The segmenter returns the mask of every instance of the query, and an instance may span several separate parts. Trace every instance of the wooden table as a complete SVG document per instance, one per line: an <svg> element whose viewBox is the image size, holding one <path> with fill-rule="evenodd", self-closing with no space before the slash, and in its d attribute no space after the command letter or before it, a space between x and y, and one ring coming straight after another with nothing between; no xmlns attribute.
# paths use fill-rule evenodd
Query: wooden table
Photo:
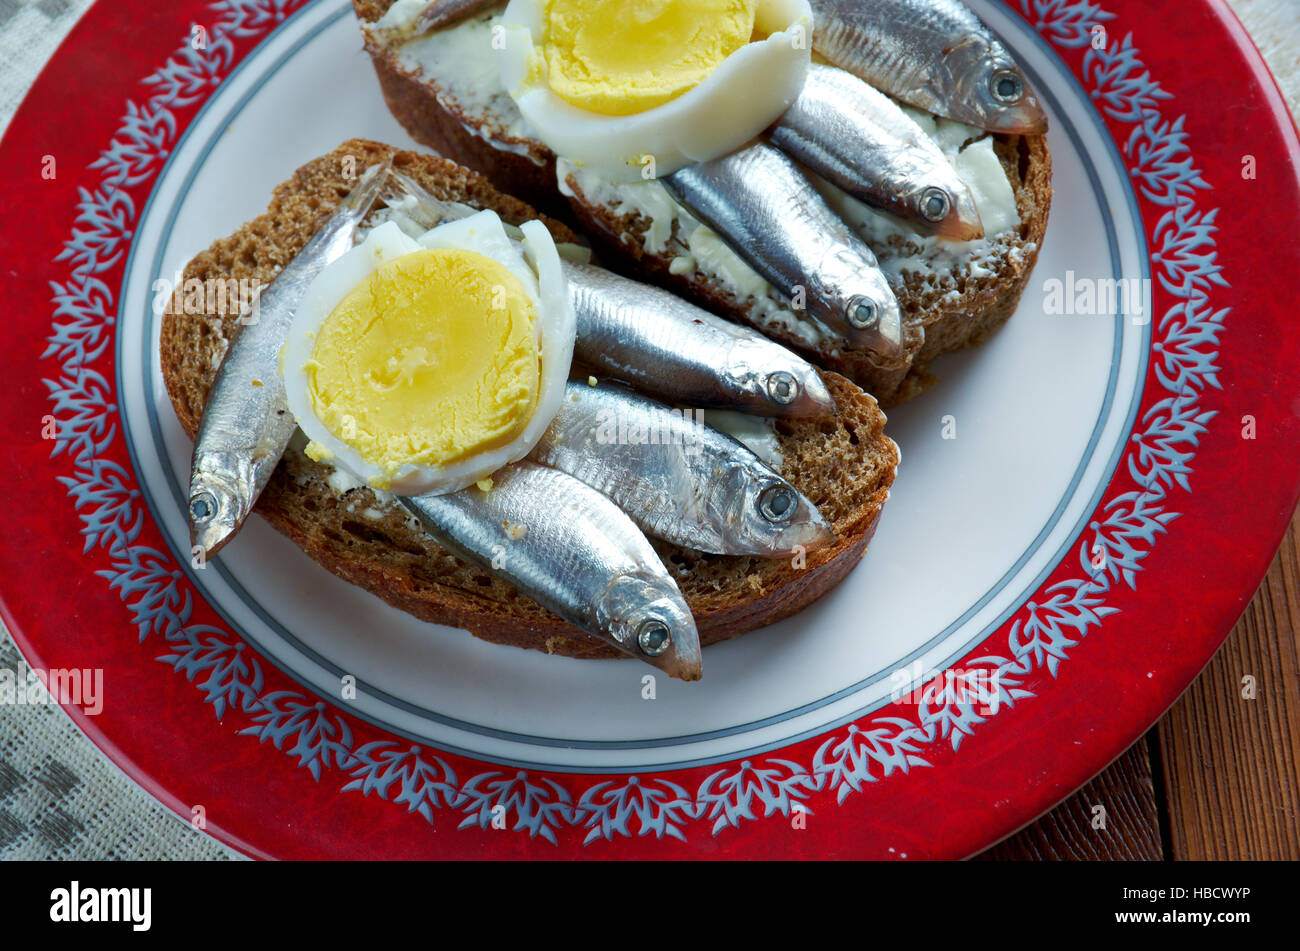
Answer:
<svg viewBox="0 0 1300 951"><path fill-rule="evenodd" d="M1099 776L1051 813L980 855L978 859L1177 859L1300 859L1300 515L1298 511L1263 583L1229 637L1203 673L1158 724ZM1093 829L1094 806L1105 807L1105 829Z"/></svg>
<svg viewBox="0 0 1300 951"><path fill-rule="evenodd" d="M1202 674L1159 723L1100 775L1052 812L977 857L981 859L1224 859L1300 859L1300 515L1298 511L1264 581L1225 643ZM1261 50L1296 115L1300 115L1300 9L1294 0L1228 0ZM1105 807L1106 828L1093 829L1094 806Z"/></svg>

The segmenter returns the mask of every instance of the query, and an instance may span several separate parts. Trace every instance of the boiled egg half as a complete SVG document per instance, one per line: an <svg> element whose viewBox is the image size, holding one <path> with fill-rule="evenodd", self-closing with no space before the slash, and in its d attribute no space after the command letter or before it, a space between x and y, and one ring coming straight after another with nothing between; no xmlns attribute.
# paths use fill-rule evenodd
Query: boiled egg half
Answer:
<svg viewBox="0 0 1300 951"><path fill-rule="evenodd" d="M357 246L321 272L311 284L293 321L280 361L289 407L309 441L308 456L333 464L375 488L403 495L452 492L478 482L530 452L559 409L573 355L575 325L556 248L546 227L536 220L522 225L522 242L513 243L496 213L485 211L439 226L414 239L391 220L377 227Z"/></svg>
<svg viewBox="0 0 1300 951"><path fill-rule="evenodd" d="M536 135L558 155L618 183L663 176L687 165L716 158L737 149L762 132L790 106L803 86L810 59L812 15L808 0L511 0L502 19L499 58L503 83Z"/></svg>

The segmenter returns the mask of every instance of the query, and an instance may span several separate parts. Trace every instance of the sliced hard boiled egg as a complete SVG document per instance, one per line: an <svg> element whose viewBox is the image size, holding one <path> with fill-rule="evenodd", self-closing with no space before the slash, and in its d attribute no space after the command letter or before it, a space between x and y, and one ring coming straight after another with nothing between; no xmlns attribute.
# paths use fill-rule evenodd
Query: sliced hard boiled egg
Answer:
<svg viewBox="0 0 1300 951"><path fill-rule="evenodd" d="M618 183L666 175L687 165L716 158L740 147L762 132L790 106L803 86L810 60L812 12L805 0L511 0L501 23L504 28L499 57L503 82L535 134L558 155Z"/></svg>
<svg viewBox="0 0 1300 951"><path fill-rule="evenodd" d="M372 231L363 242L325 269L310 286L293 321L281 360L289 408L308 439L307 455L336 466L376 488L403 495L452 492L476 483L529 453L558 411L572 359L576 327L554 242L540 221L523 224L521 244L512 243L496 213L486 211L439 226L414 239L389 220Z"/></svg>

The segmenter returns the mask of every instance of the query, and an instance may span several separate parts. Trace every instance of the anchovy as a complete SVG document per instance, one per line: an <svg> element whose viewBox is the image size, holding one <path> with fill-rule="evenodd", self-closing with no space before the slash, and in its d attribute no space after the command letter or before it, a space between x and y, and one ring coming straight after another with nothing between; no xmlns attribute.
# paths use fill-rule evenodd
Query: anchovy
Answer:
<svg viewBox="0 0 1300 951"><path fill-rule="evenodd" d="M892 100L845 70L813 63L797 100L767 133L774 145L833 184L870 205L899 216L923 230L964 242L984 237L984 229L972 195L936 143Z"/></svg>
<svg viewBox="0 0 1300 951"><path fill-rule="evenodd" d="M644 535L613 502L568 474L523 461L494 473L490 490L471 487L450 494L409 497L400 501L444 547L498 576L584 632L681 680L699 680L701 673L700 647L695 622L677 587Z"/></svg>
<svg viewBox="0 0 1300 951"><path fill-rule="evenodd" d="M779 558L833 542L834 533L813 504L742 444L705 424L690 410L681 411L618 387L571 382L556 418L529 457L536 462L564 471L612 499L646 533L684 547L709 553Z"/></svg>
<svg viewBox="0 0 1300 951"><path fill-rule="evenodd" d="M428 230L445 221L458 220L472 215L482 210L464 203L448 201L436 198L414 179L395 169L391 169L388 176L389 192L385 194L385 202L390 208L405 215L418 227ZM503 222L503 227L516 238L521 237L522 232Z"/></svg>
<svg viewBox="0 0 1300 951"><path fill-rule="evenodd" d="M594 371L636 386L640 390L680 403L697 407L738 409L755 415L787 417L829 416L837 412L834 401L813 365L760 334L709 313L664 290L634 281L590 265L564 262L564 270L577 322L576 354Z"/></svg>
<svg viewBox="0 0 1300 951"><path fill-rule="evenodd" d="M805 306L814 319L856 347L872 351L888 361L902 356L902 324L898 303L870 248L834 213L792 160L771 145L757 143L715 160L688 166L661 179L671 193L790 301L796 311Z"/></svg>
<svg viewBox="0 0 1300 951"><path fill-rule="evenodd" d="M957 0L811 0L815 24L812 48L832 63L857 75L885 93L928 112L994 132L1039 134L1047 132L1048 117L1017 62L967 6Z"/></svg>
<svg viewBox="0 0 1300 951"><path fill-rule="evenodd" d="M501 5L504 0L431 0L413 15L394 25L376 29L382 20L363 24L364 28L381 33L391 42L407 40L434 31L454 26L491 8Z"/></svg>
<svg viewBox="0 0 1300 951"><path fill-rule="evenodd" d="M695 406L734 409L757 415L795 417L834 415L836 405L814 367L790 351L760 334L693 306L670 292L621 277L592 265L562 261L577 325L576 355L591 368L657 395ZM446 219L475 212L471 207L437 200L410 177L394 171L390 176L400 197L412 199L399 207L420 227L429 228Z"/></svg>
<svg viewBox="0 0 1300 951"><path fill-rule="evenodd" d="M501 5L502 0L431 0L415 19L415 34L420 35L426 32L447 27L460 22L490 8Z"/></svg>
<svg viewBox="0 0 1300 951"><path fill-rule="evenodd" d="M384 187L389 160L367 168L350 194L304 247L263 290L257 304L257 320L242 328L222 362L199 425L192 462L188 508L191 542L209 558L230 540L247 518L284 452L296 426L287 404L284 385L278 370L278 358L294 314L312 280L328 265L352 248L360 225Z"/></svg>

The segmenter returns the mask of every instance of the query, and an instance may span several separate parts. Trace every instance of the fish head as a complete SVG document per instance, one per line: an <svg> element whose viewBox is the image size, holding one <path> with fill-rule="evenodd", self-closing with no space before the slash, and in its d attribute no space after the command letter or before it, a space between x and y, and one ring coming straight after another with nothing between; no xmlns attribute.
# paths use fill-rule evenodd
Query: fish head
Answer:
<svg viewBox="0 0 1300 951"><path fill-rule="evenodd" d="M645 572L622 575L608 587L595 606L597 622L611 637L615 646L624 652L654 666L674 678L686 681L700 680L701 674L701 650L695 620L672 578Z"/></svg>
<svg viewBox="0 0 1300 951"><path fill-rule="evenodd" d="M985 237L984 226L970 189L954 175L951 182L930 185L915 192L910 198L920 218L927 223L935 234L953 241L971 241Z"/></svg>
<svg viewBox="0 0 1300 951"><path fill-rule="evenodd" d="M781 558L825 547L835 540L834 532L814 504L785 480L761 464L735 466L717 486L730 496L720 508L726 509L729 540L737 551L769 558Z"/></svg>
<svg viewBox="0 0 1300 951"><path fill-rule="evenodd" d="M1005 49L997 42L988 43L972 36L969 41L958 45L948 52L943 61L942 71L947 77L938 84L949 91L942 98L948 117L992 132L1015 134L1045 134L1048 129L1048 116L1023 71Z"/></svg>
<svg viewBox="0 0 1300 951"><path fill-rule="evenodd" d="M864 244L859 249L854 242L840 244L824 258L815 276L818 285L816 293L810 293L808 308L815 318L842 334L853 347L870 351L886 361L900 360L903 355L903 332L901 312L893 291L871 252Z"/></svg>
<svg viewBox="0 0 1300 951"><path fill-rule="evenodd" d="M192 546L203 559L211 558L235 535L251 511L250 499L252 490L244 487L252 484L221 464L202 457L196 460L192 472L187 508L187 515Z"/></svg>
<svg viewBox="0 0 1300 951"><path fill-rule="evenodd" d="M809 363L791 354L782 359L773 359L780 351L768 340L740 339L730 351L728 371L738 384L737 408L760 416L801 418L831 416L837 412L835 402L816 369Z"/></svg>

